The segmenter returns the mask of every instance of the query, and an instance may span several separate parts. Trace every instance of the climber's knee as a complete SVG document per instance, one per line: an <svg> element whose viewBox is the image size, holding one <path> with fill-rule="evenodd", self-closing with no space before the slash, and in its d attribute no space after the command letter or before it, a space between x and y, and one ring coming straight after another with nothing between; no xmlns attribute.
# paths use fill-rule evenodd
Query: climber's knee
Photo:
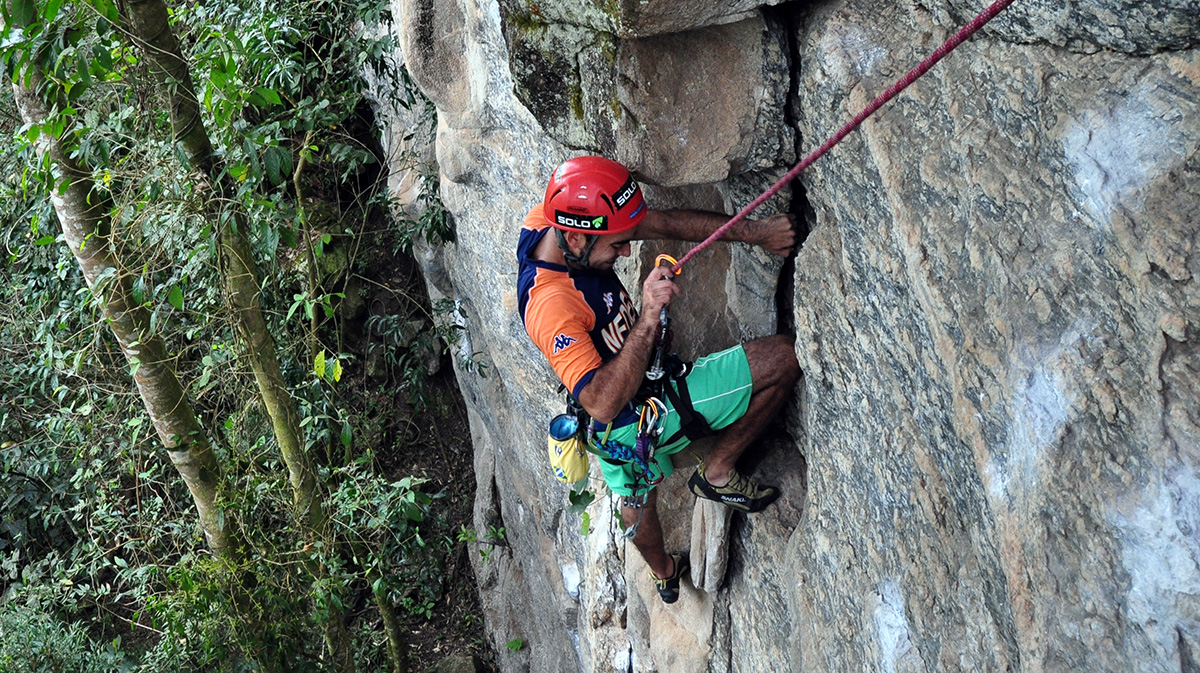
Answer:
<svg viewBox="0 0 1200 673"><path fill-rule="evenodd" d="M793 337L781 334L750 341L743 345L751 372L755 392L765 388L778 386L791 387L800 377L800 368L795 354Z"/></svg>

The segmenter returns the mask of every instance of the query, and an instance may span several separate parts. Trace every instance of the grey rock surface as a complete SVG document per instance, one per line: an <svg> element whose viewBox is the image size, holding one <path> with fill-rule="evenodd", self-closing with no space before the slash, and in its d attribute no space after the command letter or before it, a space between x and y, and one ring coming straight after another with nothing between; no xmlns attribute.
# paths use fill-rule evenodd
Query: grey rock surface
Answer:
<svg viewBox="0 0 1200 673"><path fill-rule="evenodd" d="M845 665L847 650L824 635L849 629L875 634L856 649L859 661L932 670L1178 670L1200 635L1196 554L1198 417L1176 405L1197 407L1196 321L1200 299L1195 286L1200 116L1196 51L1141 58L1109 53L1066 58L1056 49L984 39L968 43L827 157L804 178L818 223L797 262L795 319L807 382L810 506L798 533L807 568L845 568L845 573L808 572L795 598L805 608L800 633L814 667ZM866 2L828 5L812 16L801 37L805 70L799 89L805 137L823 137L893 78L896 65L919 56L895 31L940 34L928 15ZM870 58L850 58L849 44L873 45Z"/></svg>
<svg viewBox="0 0 1200 673"><path fill-rule="evenodd" d="M783 421L749 457L754 473L783 487L781 501L760 515L728 517L696 507L682 466L661 490L668 548L690 550L704 564L675 606L660 604L637 552L626 546L604 495L590 507L587 534L545 465L545 423L561 406L552 372L527 339L516 311L514 250L520 221L557 163L589 146L635 164L653 207L693 206L735 212L892 83L987 3L948 0L901 3L855 0L789 4L767 10L723 2L702 3L704 23L666 33L566 14L564 2L539 3L541 30L577 36L577 46L549 52L571 63L613 55L609 74L579 83L583 118L550 115L557 104L531 103L532 81L560 76L511 50L504 23L514 3L413 0L394 7L403 62L440 112L435 149L444 203L455 219L458 243L420 252L431 294L456 300L465 337L456 348L490 364L487 378L458 367L475 443L476 529L505 526L508 539L475 565L490 632L504 671L1194 671L1200 658L1200 275L1200 66L1194 1L1017 3L803 174L803 194L780 197L765 210L795 207L813 229L792 265L738 244L714 245L685 268L676 337L688 358L784 327L794 331L804 376ZM646 242L622 270L632 292L658 252L683 254L689 245ZM715 81L733 99L689 107L688 81ZM640 127L598 111L613 92ZM659 97L622 80L631 72L670 86ZM675 124L701 145L682 146L666 129ZM515 653L503 646L516 637L527 645ZM703 59L724 38L719 60Z"/></svg>
<svg viewBox="0 0 1200 673"><path fill-rule="evenodd" d="M778 4L784 0L725 0L719 3L708 0L499 0L503 20L507 23L568 25L584 27L626 38L681 32L738 21L757 15L760 7Z"/></svg>
<svg viewBox="0 0 1200 673"><path fill-rule="evenodd" d="M1018 0L990 27L1008 38L1024 42L1037 41L1077 51L1093 53L1104 49L1133 54L1149 54L1163 51L1195 48L1200 42L1200 3L1196 0L1170 0L1158 2L1145 2L1138 0ZM967 23L984 8L984 4L965 0L950 0L950 2L925 2L919 3L934 11L941 25L959 25Z"/></svg>
<svg viewBox="0 0 1200 673"><path fill-rule="evenodd" d="M617 39L613 34L571 24L548 24L507 21L503 23L515 93L549 135L569 147L614 157L650 183L665 186L684 186L710 183L788 163L793 153L792 127L778 122L783 119L790 80L785 27L756 13L742 21L640 39Z"/></svg>

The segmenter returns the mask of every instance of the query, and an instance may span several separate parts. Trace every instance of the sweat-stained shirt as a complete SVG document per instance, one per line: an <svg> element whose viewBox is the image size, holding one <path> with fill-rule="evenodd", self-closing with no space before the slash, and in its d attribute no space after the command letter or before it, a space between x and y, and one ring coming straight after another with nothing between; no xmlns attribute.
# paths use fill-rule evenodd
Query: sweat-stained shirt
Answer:
<svg viewBox="0 0 1200 673"><path fill-rule="evenodd" d="M527 332L534 343L545 356L560 379L576 399L601 365L616 356L637 319L638 313L623 285L612 270L577 270L531 257L544 236L553 235L549 221L544 216L542 204L537 204L527 215L521 229L517 252L519 261L518 288L519 311ZM636 420L635 407L630 403L612 423L615 428Z"/></svg>

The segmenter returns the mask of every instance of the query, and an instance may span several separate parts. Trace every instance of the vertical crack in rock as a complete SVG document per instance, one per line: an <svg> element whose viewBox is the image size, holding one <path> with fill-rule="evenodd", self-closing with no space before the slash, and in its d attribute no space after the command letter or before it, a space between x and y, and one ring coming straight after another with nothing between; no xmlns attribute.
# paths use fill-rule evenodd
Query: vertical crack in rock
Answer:
<svg viewBox="0 0 1200 673"><path fill-rule="evenodd" d="M709 662L707 673L730 673L733 669L733 650L730 607L731 593L726 589L717 593L714 603L712 643L713 654Z"/></svg>
<svg viewBox="0 0 1200 673"><path fill-rule="evenodd" d="M498 481L494 472L490 484L489 506L484 512L484 519L482 523L489 531L494 528L498 530L505 527L503 513L503 508Z"/></svg>
<svg viewBox="0 0 1200 673"><path fill-rule="evenodd" d="M784 308L795 305L795 273L796 257L815 221L815 215L802 181L796 178L790 186L792 198L787 211L795 216L797 231L797 242L795 251L784 263L776 290L776 304L780 309L777 316L777 332L795 336L795 321L793 312ZM789 86L784 105L784 124L791 129L793 137L793 156L797 161L804 156L803 138L798 121L799 103L797 96L802 65L797 35L805 10L791 4L773 8L764 8L764 14L770 19L783 26L783 32L786 38L786 55L789 74Z"/></svg>
<svg viewBox="0 0 1200 673"><path fill-rule="evenodd" d="M1180 664L1180 673L1200 673L1200 665L1194 657L1192 650L1185 635L1185 630L1181 627L1176 628L1178 641L1178 645Z"/></svg>

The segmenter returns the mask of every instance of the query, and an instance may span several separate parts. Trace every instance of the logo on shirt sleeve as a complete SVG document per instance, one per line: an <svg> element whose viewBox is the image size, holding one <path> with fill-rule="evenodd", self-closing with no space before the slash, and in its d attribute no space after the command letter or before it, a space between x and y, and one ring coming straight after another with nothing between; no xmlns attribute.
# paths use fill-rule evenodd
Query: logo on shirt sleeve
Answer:
<svg viewBox="0 0 1200 673"><path fill-rule="evenodd" d="M564 333L560 333L554 338L553 353L556 354L565 349L578 340L576 338L569 336Z"/></svg>

